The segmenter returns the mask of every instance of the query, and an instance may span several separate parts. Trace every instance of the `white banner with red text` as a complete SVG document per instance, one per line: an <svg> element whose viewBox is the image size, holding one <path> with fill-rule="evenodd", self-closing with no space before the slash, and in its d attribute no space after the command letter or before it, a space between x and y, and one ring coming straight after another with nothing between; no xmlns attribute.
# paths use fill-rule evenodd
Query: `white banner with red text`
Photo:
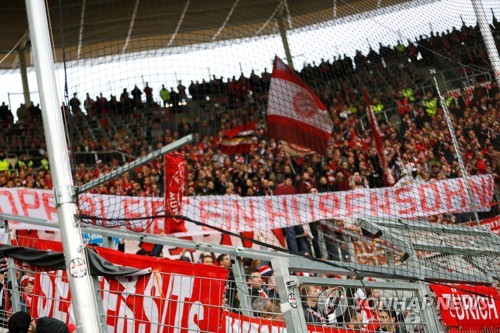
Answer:
<svg viewBox="0 0 500 333"><path fill-rule="evenodd" d="M460 178L431 182L415 186L394 187L313 194L250 197L220 196L184 197L182 207L182 215L201 223L235 233L247 231L265 231L325 219L337 219L370 217L387 218L406 218L425 217L438 214L473 211L489 211L492 202L494 182L491 175L472 176L467 180ZM143 231L144 225L148 226L146 232L160 234L165 232L164 217L148 219L140 226L136 219L156 216L164 216L164 198L131 197L89 194L79 196L79 208L84 215L100 217L93 222L100 225L109 226L106 219L133 219L123 225L129 230ZM13 188L0 190L0 212L49 220L58 220L52 191ZM186 222L187 232L175 234L179 237L206 234L214 230ZM36 229L30 226L12 222L11 228ZM471 191L468 196L467 186Z"/></svg>
<svg viewBox="0 0 500 333"><path fill-rule="evenodd" d="M143 276L121 277L99 277L99 288L105 314L108 333L137 333L141 332L162 333L199 331L210 332L217 332L222 312L222 298L228 270L218 267L187 263L180 261L127 254L105 248L95 248L102 257L115 264L139 268L152 268L152 273ZM66 323L74 323L74 318L68 279L64 271L36 272L31 310L31 315L35 317L50 316L61 320Z"/></svg>

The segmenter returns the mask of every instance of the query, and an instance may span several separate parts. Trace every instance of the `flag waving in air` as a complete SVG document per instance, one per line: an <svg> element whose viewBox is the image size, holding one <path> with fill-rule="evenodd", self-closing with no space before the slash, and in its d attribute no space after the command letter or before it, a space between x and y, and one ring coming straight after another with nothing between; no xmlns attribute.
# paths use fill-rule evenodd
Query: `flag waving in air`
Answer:
<svg viewBox="0 0 500 333"><path fill-rule="evenodd" d="M389 162L386 156L381 132L376 118L369 100L369 95L365 89L363 92L366 102L366 110L372 132L372 134L376 146L377 152L383 173L383 181L385 186L393 186L395 182L392 172L389 167Z"/></svg>
<svg viewBox="0 0 500 333"><path fill-rule="evenodd" d="M267 113L267 125L268 137L282 140L311 149L324 155L332 132L333 123L327 109L307 84L288 66L280 59L276 56L274 63L270 86Z"/></svg>
<svg viewBox="0 0 500 333"><path fill-rule="evenodd" d="M253 142L253 138L255 137L255 132L256 122L245 124L228 130L223 133L223 137L219 144L220 151L225 154L229 155L240 154L246 154L250 153Z"/></svg>
<svg viewBox="0 0 500 333"><path fill-rule="evenodd" d="M186 162L181 154L177 152L169 152L164 156L165 166L164 184L165 186L165 215L181 215L182 199L185 189L185 180ZM185 221L182 219L169 217L165 217L165 233L186 232Z"/></svg>

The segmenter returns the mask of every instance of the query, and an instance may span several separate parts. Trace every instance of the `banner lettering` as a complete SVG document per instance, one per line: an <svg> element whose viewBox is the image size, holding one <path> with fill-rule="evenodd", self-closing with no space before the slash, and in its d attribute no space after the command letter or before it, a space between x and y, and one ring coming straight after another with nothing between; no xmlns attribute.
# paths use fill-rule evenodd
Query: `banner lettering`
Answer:
<svg viewBox="0 0 500 333"><path fill-rule="evenodd" d="M127 254L112 250L95 248L101 256L115 264L139 268L152 268L152 272L146 275L126 277L99 277L100 293L106 315L107 333L137 333L142 332L161 333L198 331L217 332L219 324L217 319L221 317L223 294L227 272L224 268L190 264L178 261ZM36 272L31 313L33 317L49 316L59 319L66 323L74 323L75 320L71 304L71 298L68 279L64 271Z"/></svg>
<svg viewBox="0 0 500 333"><path fill-rule="evenodd" d="M493 287L461 285L455 287L439 285L429 285L440 301L437 303L442 316L443 324L448 327L455 327L463 329L471 329L500 328L500 299L498 291Z"/></svg>
<svg viewBox="0 0 500 333"><path fill-rule="evenodd" d="M493 196L493 177L489 175L469 177L470 196L464 190L466 180L460 178L433 182L415 186L368 189L328 193L254 197L222 196L184 197L180 214L208 225L221 227L230 232L263 231L306 223L321 219L336 219L374 217L409 218L424 217L440 214L472 211L474 207L479 211L489 211ZM80 195L80 209L84 214L115 219L121 219L133 217L150 217L155 214L165 214L163 198L128 197L93 194ZM51 220L56 218L54 201L50 191L14 188L0 191L0 212ZM186 223L187 232L174 234L179 237L210 233L211 229ZM150 226L146 232L158 234L166 231L162 218L157 218L150 223L151 219L147 219L144 224ZM13 223L11 227L19 229L35 229L31 226ZM90 222L105 225L105 221L97 221ZM134 220L134 229L139 223ZM44 199L50 195L50 200Z"/></svg>

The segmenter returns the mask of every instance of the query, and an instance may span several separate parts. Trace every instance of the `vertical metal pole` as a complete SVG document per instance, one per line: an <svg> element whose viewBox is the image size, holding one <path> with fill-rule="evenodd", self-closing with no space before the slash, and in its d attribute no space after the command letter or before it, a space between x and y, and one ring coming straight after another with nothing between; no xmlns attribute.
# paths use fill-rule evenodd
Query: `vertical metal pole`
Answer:
<svg viewBox="0 0 500 333"><path fill-rule="evenodd" d="M294 67L290 49L288 42L286 31L285 20L285 14L283 9L282 8L280 15L278 15L277 20L279 31L284 49L288 65L293 69Z"/></svg>
<svg viewBox="0 0 500 333"><path fill-rule="evenodd" d="M103 247L108 248L113 248L113 242L112 237L107 236L103 236Z"/></svg>
<svg viewBox="0 0 500 333"><path fill-rule="evenodd" d="M441 93L439 87L436 77L436 71L431 69L431 74L433 77L437 92L439 96L441 104L449 131L451 136L453 145L455 148L462 176L465 180L465 188L467 192L467 195L471 203L474 214L475 219L479 227L480 222L475 203L473 198L471 192L469 184L469 176L464 164L461 153L460 148L458 144L453 126L446 103L444 97Z"/></svg>
<svg viewBox="0 0 500 333"><path fill-rule="evenodd" d="M500 59L498 51L489 25L486 16L485 12L480 0L471 0L478 22L483 39L484 43L486 47L489 59L492 66L495 78L498 85L500 85Z"/></svg>
<svg viewBox="0 0 500 333"><path fill-rule="evenodd" d="M8 93L8 104L11 111L14 117L14 123L16 123L17 115L17 114L12 105L10 98L11 93Z"/></svg>
<svg viewBox="0 0 500 333"><path fill-rule="evenodd" d="M42 108L43 122L52 177L54 182L54 192L64 252L77 328L80 333L92 333L101 332L96 298L88 265L81 234L75 217L76 211L76 201L66 141L61 112L59 106L54 70L53 57L44 0L26 0L26 5L30 32Z"/></svg>
<svg viewBox="0 0 500 333"><path fill-rule="evenodd" d="M22 83L24 99L26 107L29 108L31 104L31 101L27 74L25 56L24 49L20 47L17 49L18 53L18 54Z"/></svg>
<svg viewBox="0 0 500 333"><path fill-rule="evenodd" d="M418 291L419 297L423 305L421 309L421 314L426 324L425 331L428 333L444 333L445 331L441 323L438 318L436 305L426 301L431 297L432 293L428 285L419 281L418 286Z"/></svg>
<svg viewBox="0 0 500 333"><path fill-rule="evenodd" d="M472 85L467 73L466 68L465 70L465 66L462 67L462 68L465 75L466 81L466 85L465 83L464 88L466 88L468 86Z"/></svg>
<svg viewBox="0 0 500 333"><path fill-rule="evenodd" d="M237 293L240 303L240 307L242 311L243 315L253 317L252 305L250 303L249 290L244 271L244 268L240 257L235 257L235 260L232 266L233 268L233 272L235 280L235 284Z"/></svg>
<svg viewBox="0 0 500 333"><path fill-rule="evenodd" d="M99 282L98 277L94 276L92 279L93 286L96 291L96 299L98 300L97 304L99 313L101 314L105 314L107 312L106 311L103 304L101 295L101 291L99 290L100 286ZM107 330L106 316L102 315L98 318L100 319L100 324L102 328L102 332L106 332Z"/></svg>
<svg viewBox="0 0 500 333"><path fill-rule="evenodd" d="M7 273L8 280L11 284L12 292L11 302L13 311L17 312L21 310L20 303L20 297L18 281L16 277L15 266L15 262L13 258L9 257L8 261L9 269ZM8 245L12 245L12 240L10 232L9 223L5 219L4 224L5 233L7 234L7 239Z"/></svg>
<svg viewBox="0 0 500 333"><path fill-rule="evenodd" d="M291 278L289 271L288 259L281 257L277 257L271 260L272 267L276 275L276 281L279 292L281 307L281 312L283 313L286 326L288 333L299 333L308 332L305 319L304 312L298 287L298 279L295 277Z"/></svg>

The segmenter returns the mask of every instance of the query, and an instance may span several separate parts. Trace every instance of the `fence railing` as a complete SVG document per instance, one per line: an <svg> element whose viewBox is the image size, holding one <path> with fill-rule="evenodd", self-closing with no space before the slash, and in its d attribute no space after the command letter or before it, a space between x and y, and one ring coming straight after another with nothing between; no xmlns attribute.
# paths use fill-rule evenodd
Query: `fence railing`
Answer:
<svg viewBox="0 0 500 333"><path fill-rule="evenodd" d="M381 268L357 271L360 265L335 261L321 263L288 254L191 242L179 239L149 236L131 232L124 234L115 230L92 227L83 230L95 233L102 231L104 237L128 235L130 240L140 240L168 246L211 253L213 263L216 252L228 256L227 267L128 254L105 248L95 248L95 252L113 265L126 266L142 270L138 273L111 276L101 273L94 274L94 284L99 303L102 332L177 332L181 331L214 332L253 332L258 333L280 331L285 328L290 332L376 332L395 327L401 332L447 332L456 328L443 326L441 319L448 309L436 308L435 297L428 282L397 277L398 267L393 267L391 276ZM40 241L34 232L19 232L11 239L14 234L7 223L4 230L7 236L5 242L23 246L13 250L11 246L0 245L0 255L9 257L9 269L4 278L4 305L0 312L4 323L13 312L29 309L34 317L48 315L69 323L74 323L68 282L63 268L51 266L43 261L39 251L36 256L20 253L31 248L60 251L62 244L49 240ZM52 222L2 215L1 219L16 220L30 224L35 228L54 226Z"/></svg>

